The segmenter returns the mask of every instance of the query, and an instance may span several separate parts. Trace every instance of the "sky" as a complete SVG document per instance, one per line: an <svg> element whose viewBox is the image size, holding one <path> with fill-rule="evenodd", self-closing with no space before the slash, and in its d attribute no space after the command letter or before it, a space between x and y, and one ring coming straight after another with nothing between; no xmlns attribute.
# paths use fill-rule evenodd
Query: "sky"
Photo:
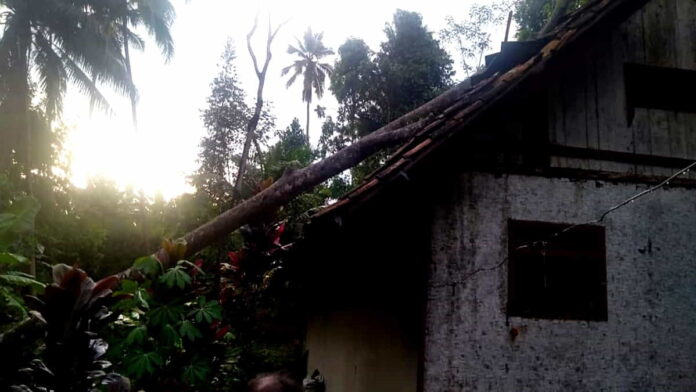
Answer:
<svg viewBox="0 0 696 392"><path fill-rule="evenodd" d="M90 112L88 100L72 87L64 102L63 122L69 127L65 145L71 169L71 181L78 186L85 186L91 178L100 177L113 181L122 188L130 187L151 196L159 194L168 199L191 190L187 177L197 168L198 143L205 132L200 115L210 91L210 83L217 73L221 55L226 42L231 39L237 47L237 67L242 84L251 98L256 89L257 80L246 47L246 35L252 26L255 16L259 14L259 23L254 44L259 62L263 63L268 17L274 25L285 22L272 45L272 56L263 97L272 101L277 127L284 128L297 116L304 127L306 106L301 100L301 82L286 90L286 77L281 77L280 70L292 62L294 58L285 51L310 25L315 32L324 31L324 44L335 50L349 37L362 38L375 51L384 39L384 27L397 8L421 13L425 25L435 33L445 26L445 16L452 15L456 21L465 17L472 1L411 0L365 1L268 0L251 3L231 0L171 0L177 14L172 30L175 47L174 57L166 63L153 41L146 39L145 51L132 53L134 81L139 91L137 130L133 127L129 99L103 89L111 107L111 113ZM326 107L328 116L334 114L338 105L328 89L321 101L313 101L312 108L318 103ZM315 144L320 132L320 122L313 113L310 123L311 139ZM505 26L501 25L492 32L495 49L503 38ZM493 0L478 0L477 3L488 3ZM327 58L331 65L336 58Z"/></svg>

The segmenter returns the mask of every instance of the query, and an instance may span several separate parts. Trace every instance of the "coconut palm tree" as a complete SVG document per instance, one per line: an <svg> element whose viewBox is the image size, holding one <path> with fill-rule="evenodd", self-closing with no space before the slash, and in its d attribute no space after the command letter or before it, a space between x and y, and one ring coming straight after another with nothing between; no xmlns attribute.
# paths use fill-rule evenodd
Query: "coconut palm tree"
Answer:
<svg viewBox="0 0 696 392"><path fill-rule="evenodd" d="M142 50L144 46L143 41L133 30L139 27L147 28L148 34L153 36L167 62L174 54L174 47L170 29L175 17L175 11L169 0L121 0L119 10L119 14L115 21L123 46L126 68L129 78L132 84L132 72L130 50L131 45ZM137 94L135 90L130 94L133 122L137 124L136 106L137 102Z"/></svg>
<svg viewBox="0 0 696 392"><path fill-rule="evenodd" d="M323 33L313 33L310 26L304 34L302 41L297 40L297 46L289 45L287 53L297 55L298 59L291 65L282 69L282 76L287 75L292 69L293 73L285 86L289 88L295 81L297 77L301 75L303 79L302 101L307 103L306 135L307 142L309 145L309 134L310 106L312 101L313 91L319 100L323 95L326 77L331 75L332 69L331 64L319 62L324 57L335 53L324 45L322 41Z"/></svg>
<svg viewBox="0 0 696 392"><path fill-rule="evenodd" d="M107 109L109 105L97 88L97 83L108 85L124 95L134 92L134 86L128 76L118 37L105 33L102 21L107 14L99 13L98 0L0 0L2 22L4 26L0 40L0 112L5 123L0 130L0 139L13 142L3 143L1 169L11 163L12 152L24 151L25 168L30 166L28 150L31 145L32 97L41 98L41 110L49 121L60 114L63 96L69 82L73 83L99 107Z"/></svg>
<svg viewBox="0 0 696 392"><path fill-rule="evenodd" d="M133 85L133 78L131 56L131 46L139 50L144 50L144 40L134 31L140 27L144 27L149 35L153 37L160 48L166 61L170 60L174 52L174 47L170 29L175 17L175 12L170 0L120 0L104 1L94 1L94 7L98 7L96 14L103 18L100 22L104 34L114 36L121 42L126 69L129 80ZM130 93L133 123L137 125L137 92L134 88Z"/></svg>
<svg viewBox="0 0 696 392"><path fill-rule="evenodd" d="M99 0L0 0L1 21L4 26L0 40L0 141L0 170L8 169L17 161L19 169L24 175L27 193L32 194L33 170L39 167L32 158L32 150L38 147L32 142L39 129L49 128L51 120L59 115L62 107L62 99L69 81L91 97L96 105L107 108L108 104L97 88L94 80L110 85L122 93L130 93L135 89L127 74L124 60L120 53L120 42L112 35L106 34L100 21L104 17L93 5ZM35 276L36 268L34 256L30 255L30 273ZM37 108L32 103L32 97L41 98L42 102Z"/></svg>

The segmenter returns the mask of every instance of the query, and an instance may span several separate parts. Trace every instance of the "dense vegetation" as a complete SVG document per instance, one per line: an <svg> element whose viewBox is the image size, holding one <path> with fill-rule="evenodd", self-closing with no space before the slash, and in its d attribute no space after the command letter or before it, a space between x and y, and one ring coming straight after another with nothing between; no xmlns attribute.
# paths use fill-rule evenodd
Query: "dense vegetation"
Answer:
<svg viewBox="0 0 696 392"><path fill-rule="evenodd" d="M68 179L69 168L61 158L62 140L67 130L60 122L62 98L70 82L90 97L93 108L109 110L100 88L106 86L131 98L135 122L137 94L131 75L130 48L143 49L143 40L135 31L141 25L152 35L166 58L174 54L170 28L175 16L169 0L1 0L3 27L0 43L0 272L0 388L22 391L163 390L172 391L243 390L247 381L259 372L285 370L299 379L305 374L302 346L302 310L296 300L301 290L300 261L292 257L292 245L302 234L302 225L312 211L343 194L383 161L389 152L380 152L348 173L336 177L226 237L188 260L184 258L186 243L171 241L264 189L288 172L327 157L440 94L454 83L454 63L445 47L454 43L466 75L481 68L476 60L491 44L483 24L488 20L503 21L506 6L474 7L467 20L448 19L448 28L437 34L427 29L418 13L397 10L384 29L385 39L375 52L359 38L348 38L338 49L334 65L325 61L334 52L322 43L322 36L308 29L303 39L287 50L298 58L286 68L291 86L296 79L303 84L302 99L308 104L305 130L297 118L290 124L276 124L272 106L258 97L254 102L242 88L235 66L241 57L230 42L225 48L202 115L206 134L199 146L199 169L190 177L196 192L167 200L120 188L104 179L93 179L86 188L75 188ZM321 139L314 149L308 141L310 103L324 94L326 83L340 104L336 117L327 117L321 127ZM531 37L551 15L550 1L528 0L515 4L520 37ZM166 267L151 253L160 246L176 262ZM115 275L129 267L134 271L127 280Z"/></svg>

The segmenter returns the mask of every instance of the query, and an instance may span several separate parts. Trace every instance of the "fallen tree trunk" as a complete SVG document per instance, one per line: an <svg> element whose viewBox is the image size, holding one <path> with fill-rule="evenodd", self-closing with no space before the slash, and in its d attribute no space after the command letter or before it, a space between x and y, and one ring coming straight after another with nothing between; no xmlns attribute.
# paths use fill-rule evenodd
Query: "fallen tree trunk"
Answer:
<svg viewBox="0 0 696 392"><path fill-rule="evenodd" d="M322 160L302 169L286 171L280 179L261 192L219 215L215 218L187 234L183 238L186 244L186 257L194 254L222 236L231 232L257 217L281 206L300 194L316 186L347 169L356 165L379 150L392 146L411 137L424 124L420 121L393 131L372 133L326 159Z"/></svg>
<svg viewBox="0 0 696 392"><path fill-rule="evenodd" d="M261 192L226 211L180 238L186 245L184 254L177 256L189 257L217 240L242 226L259 218L280 207L292 199L336 175L356 165L380 150L395 146L406 141L418 131L434 121L440 121L443 127L454 126L436 117L443 111L457 102L470 89L468 81L465 81L418 108L408 113L328 157L301 169L286 171L280 179ZM166 267L173 261L165 249L161 248L153 255ZM131 277L132 270L130 269L119 274L121 278Z"/></svg>

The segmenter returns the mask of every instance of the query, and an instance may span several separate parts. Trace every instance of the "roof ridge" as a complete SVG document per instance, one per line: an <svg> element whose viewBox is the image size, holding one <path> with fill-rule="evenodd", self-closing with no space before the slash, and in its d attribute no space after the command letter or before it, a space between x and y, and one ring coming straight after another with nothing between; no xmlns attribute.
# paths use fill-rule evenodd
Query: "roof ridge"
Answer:
<svg viewBox="0 0 696 392"><path fill-rule="evenodd" d="M376 191L388 180L401 176L408 178L406 171L440 145L450 136L465 127L483 111L495 104L533 73L544 71L546 64L569 45L615 12L623 5L639 8L651 0L595 0L580 9L573 12L547 36L540 38L544 43L532 56L508 69L498 71L473 84L471 88L462 91L462 96L446 107L411 138L405 142L386 160L384 164L367 176L360 185L354 188L338 199L336 203L325 207L314 214L312 219L324 216ZM427 105L461 87L464 81L424 105ZM456 120L456 124L447 124L448 120Z"/></svg>

